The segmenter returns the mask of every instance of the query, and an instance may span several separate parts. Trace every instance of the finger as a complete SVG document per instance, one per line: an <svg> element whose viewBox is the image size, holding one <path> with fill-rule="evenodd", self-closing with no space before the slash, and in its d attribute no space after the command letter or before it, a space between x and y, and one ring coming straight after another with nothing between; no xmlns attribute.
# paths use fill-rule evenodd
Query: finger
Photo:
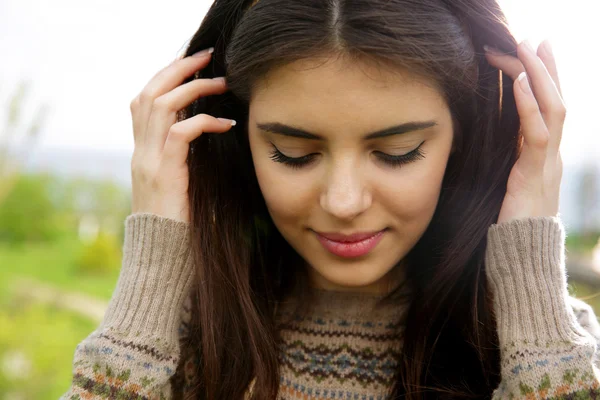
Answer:
<svg viewBox="0 0 600 400"><path fill-rule="evenodd" d="M552 133L558 132L557 125L560 125L560 130L562 130L562 124L564 121L565 107L556 86L544 64L526 40L519 45L517 50L519 58L525 67L530 83L547 126Z"/></svg>
<svg viewBox="0 0 600 400"><path fill-rule="evenodd" d="M562 91L560 85L556 63L555 59L550 42L547 39L540 44L537 51L537 54L544 64L554 82L556 87L559 93L562 98Z"/></svg>
<svg viewBox="0 0 600 400"><path fill-rule="evenodd" d="M161 96L154 101L148 123L145 144L149 151L158 154L163 147L166 137L171 126L177 122L177 112L187 106L200 97L221 94L227 90L225 80L221 78L213 79L196 79L185 84L177 87L171 91Z"/></svg>
<svg viewBox="0 0 600 400"><path fill-rule="evenodd" d="M187 78L192 75L197 71L206 67L211 59L212 48L197 53L192 56L184 58L180 60L176 60L160 71L150 80L134 101L136 104L132 104L132 111L135 106L136 110L137 125L141 142L144 142L148 120L154 100L182 83Z"/></svg>
<svg viewBox="0 0 600 400"><path fill-rule="evenodd" d="M143 93L147 94L146 98L151 101L180 85L184 80L192 75L200 69L207 66L211 58L212 52L212 48L197 53L189 57L175 60L161 71L152 79L148 83L144 89ZM144 97L141 97L142 103L144 102Z"/></svg>
<svg viewBox="0 0 600 400"><path fill-rule="evenodd" d="M164 70L168 68L175 63L184 58L185 54L183 53L178 55L170 62L170 63L162 68L153 75L153 76L148 82L152 81L154 79L161 74Z"/></svg>
<svg viewBox="0 0 600 400"><path fill-rule="evenodd" d="M515 99L521 125L521 130L523 137L523 146L518 161L526 173L525 178L533 178L540 177L543 173L547 152L549 133L540 111L538 104L534 95L526 73L522 73L514 83L514 87Z"/></svg>
<svg viewBox="0 0 600 400"><path fill-rule="evenodd" d="M485 56L488 61L492 66L501 70L507 75L514 81L521 73L525 71L525 68L520 60L516 57L510 54L502 53L498 50L492 48L488 46L483 46L486 51Z"/></svg>
<svg viewBox="0 0 600 400"><path fill-rule="evenodd" d="M235 124L235 120L230 120L220 119L207 114L199 114L190 118L172 125L162 150L161 165L165 167L167 171L173 171L185 165L187 157L189 146L191 142L205 132L223 133L229 130Z"/></svg>

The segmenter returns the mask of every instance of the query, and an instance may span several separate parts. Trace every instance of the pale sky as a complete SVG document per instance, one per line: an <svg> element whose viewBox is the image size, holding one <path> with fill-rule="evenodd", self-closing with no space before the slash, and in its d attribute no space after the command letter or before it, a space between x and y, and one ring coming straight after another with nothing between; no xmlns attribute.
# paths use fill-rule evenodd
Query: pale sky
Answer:
<svg viewBox="0 0 600 400"><path fill-rule="evenodd" d="M4 102L19 80L30 80L33 86L29 104L33 106L45 102L51 107L39 146L51 148L80 148L106 150L134 150L129 109L130 101L154 74L174 58L197 28L212 0L172 0L163 2L102 0L55 0L51 2L38 0L1 0L0 5L0 72L0 99ZM562 152L565 163L570 164L600 160L600 126L596 120L600 112L600 80L597 73L600 63L600 25L597 20L600 10L600 2L593 0L554 1L550 0L502 0L517 39L529 38L535 46L544 38L551 38L557 56L568 113L563 139Z"/></svg>

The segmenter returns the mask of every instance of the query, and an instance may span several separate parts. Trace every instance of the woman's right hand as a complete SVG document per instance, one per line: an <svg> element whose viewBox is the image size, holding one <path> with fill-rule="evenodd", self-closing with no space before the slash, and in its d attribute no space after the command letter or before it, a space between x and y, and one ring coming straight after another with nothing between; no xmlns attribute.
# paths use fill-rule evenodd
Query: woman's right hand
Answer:
<svg viewBox="0 0 600 400"><path fill-rule="evenodd" d="M224 78L204 79L195 79L182 85L184 80L203 68L209 63L213 49L211 48L182 59L177 59L156 74L131 102L131 110L135 145L131 162L132 176L132 213L150 213L185 222L190 222L188 193L189 175L186 161L190 143L204 132L222 133L229 130L235 121L215 117L205 114L199 114L177 123L177 113L201 96L222 94L227 90Z"/></svg>

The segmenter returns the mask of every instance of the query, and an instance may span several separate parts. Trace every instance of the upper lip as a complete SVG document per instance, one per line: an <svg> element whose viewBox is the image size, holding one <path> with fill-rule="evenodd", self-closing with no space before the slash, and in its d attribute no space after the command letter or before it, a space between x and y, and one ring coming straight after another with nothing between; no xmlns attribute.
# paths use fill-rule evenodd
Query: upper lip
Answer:
<svg viewBox="0 0 600 400"><path fill-rule="evenodd" d="M314 231L319 235L329 240L337 242L349 243L358 242L362 241L374 236L383 231L384 230L379 230L380 231L358 232L350 234L345 234L334 232L322 232Z"/></svg>

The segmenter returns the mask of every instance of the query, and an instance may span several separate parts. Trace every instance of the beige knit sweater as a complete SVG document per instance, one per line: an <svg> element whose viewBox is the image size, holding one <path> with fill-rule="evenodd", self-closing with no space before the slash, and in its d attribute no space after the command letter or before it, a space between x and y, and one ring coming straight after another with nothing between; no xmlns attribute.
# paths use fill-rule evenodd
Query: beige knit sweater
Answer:
<svg viewBox="0 0 600 400"><path fill-rule="evenodd" d="M180 348L180 341L187 333L187 323L191 311L188 303L193 274L187 224L152 214L131 214L125 221L124 253L121 273L108 309L100 326L79 344L75 350L72 385L61 399L176 399L188 390L198 358ZM494 294L501 352L501 383L492 396L497 399L514 398L590 399L599 397L600 375L596 366L597 343L600 338L600 326L592 309L585 303L570 297L567 291L564 245L565 231L560 219L552 217L536 217L495 224L489 228L486 261L487 276ZM375 307L379 296L375 294L339 292L316 289L316 304L309 315L289 319L295 299L284 302L277 314L282 322L279 327L283 341L280 351L281 380L279 399L387 399L402 349L402 326L391 322L404 311L401 307Z"/></svg>

